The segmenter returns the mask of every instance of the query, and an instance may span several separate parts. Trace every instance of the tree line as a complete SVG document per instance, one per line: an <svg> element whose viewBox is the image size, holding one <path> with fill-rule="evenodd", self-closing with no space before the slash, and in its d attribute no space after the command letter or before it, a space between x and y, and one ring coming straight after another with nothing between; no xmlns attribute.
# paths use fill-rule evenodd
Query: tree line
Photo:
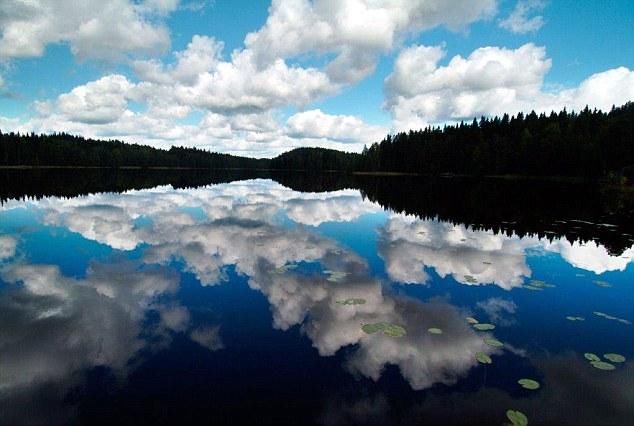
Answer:
<svg viewBox="0 0 634 426"><path fill-rule="evenodd" d="M475 119L471 122L435 127L389 135L384 140L364 149L359 169L366 171L396 171L422 174L507 175L601 177L611 174L634 176L634 103L630 102L620 107L613 107L609 113L586 108L578 113L565 111L537 114L533 111L526 115L520 113L511 117L507 113L501 117Z"/></svg>
<svg viewBox="0 0 634 426"><path fill-rule="evenodd" d="M597 178L612 176L634 176L634 103L630 102L607 112L586 108L578 113L565 111L537 114L533 110L530 114L505 115L438 127L433 127L390 135L357 154L319 148L299 148L270 159L257 159L210 152L194 148L175 147L165 150L125 142L87 139L65 133L46 135L10 133L0 133L0 166L112 167L225 169L230 168L320 171L373 172L398 172L431 175L453 174L462 175L504 175L567 176Z"/></svg>

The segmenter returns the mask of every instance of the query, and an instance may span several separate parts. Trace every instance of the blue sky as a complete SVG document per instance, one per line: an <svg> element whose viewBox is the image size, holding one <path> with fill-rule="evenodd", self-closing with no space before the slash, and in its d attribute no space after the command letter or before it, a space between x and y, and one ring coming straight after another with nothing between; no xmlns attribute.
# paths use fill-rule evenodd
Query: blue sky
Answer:
<svg viewBox="0 0 634 426"><path fill-rule="evenodd" d="M313 0L253 1L151 0L85 0L80 4L73 0L6 0L0 6L0 128L4 131L66 131L93 137L114 138L166 148L173 145L199 146L210 150L266 157L299 146L323 146L355 151L391 132L506 112L591 107L605 108L634 99L634 9L628 0L596 3L588 0Z"/></svg>

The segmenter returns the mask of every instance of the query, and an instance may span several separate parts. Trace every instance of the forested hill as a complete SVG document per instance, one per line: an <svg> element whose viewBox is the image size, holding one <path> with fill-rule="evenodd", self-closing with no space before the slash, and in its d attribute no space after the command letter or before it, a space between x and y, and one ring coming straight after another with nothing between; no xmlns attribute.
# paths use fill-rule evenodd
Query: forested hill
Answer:
<svg viewBox="0 0 634 426"><path fill-rule="evenodd" d="M608 113L586 108L579 113L563 111L547 115L532 113L475 120L470 124L463 123L442 127L429 127L423 130L387 136L382 142L374 144L364 151L359 169L369 171L395 171L425 174L503 175L558 176L575 176L598 177L614 174L634 175L634 103L630 102L620 107L614 108Z"/></svg>
<svg viewBox="0 0 634 426"><path fill-rule="evenodd" d="M62 133L47 135L0 133L0 166L114 167L152 167L218 169L232 168L325 171L402 172L429 175L449 174L470 175L510 175L597 177L614 176L634 176L634 103L630 102L609 112L585 109L578 113L564 111L538 115L534 113L488 118L441 127L434 127L387 136L383 141L375 143L360 154L353 154L320 148L301 148L290 151L272 159L256 159L209 152L193 148L174 147L166 150L115 141L98 141Z"/></svg>

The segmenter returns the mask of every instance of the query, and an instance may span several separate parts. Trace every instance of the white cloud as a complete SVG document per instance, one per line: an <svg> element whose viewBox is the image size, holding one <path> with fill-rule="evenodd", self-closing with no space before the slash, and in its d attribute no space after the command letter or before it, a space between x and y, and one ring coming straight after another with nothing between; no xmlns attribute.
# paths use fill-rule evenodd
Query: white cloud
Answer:
<svg viewBox="0 0 634 426"><path fill-rule="evenodd" d="M9 284L23 283L23 286L15 287L15 292L19 293L19 303L12 292L3 292L0 296L0 308L6 316L0 335L0 355L3 360L3 367L0 371L0 387L3 391L57 380L64 381L83 369L95 366L107 366L115 370L125 371L131 356L145 344L139 337L144 312L155 302L155 297L175 290L178 283L178 275L168 270L153 266L138 271L133 264L125 263L108 265L93 264L82 279L74 279L63 275L57 266L47 265L13 264L1 270L2 279Z"/></svg>
<svg viewBox="0 0 634 426"><path fill-rule="evenodd" d="M116 138L167 148L176 142L237 154L269 156L297 147L311 145L358 151L366 144L382 139L387 129L366 124L357 117L330 115L317 110L297 113L286 123L281 123L277 110L288 107L302 109L319 99L337 94L344 88L361 80L373 72L381 54L389 52L403 37L441 25L457 30L472 22L490 16L495 10L496 0L414 0L276 1L271 4L265 26L245 37L245 47L232 52L229 58L223 58L223 43L206 36L194 36L184 51L175 53L172 64L153 59L132 62L139 81L123 81L124 76L110 75L78 87L54 101L35 103L40 116L11 130L48 132L61 130L93 137ZM139 3L123 0L104 3L88 0L75 7L75 2L65 0L57 9L36 1L28 5L12 0L3 10L7 27L0 40L0 57L39 56L48 43L67 42L78 57L115 58L126 52L152 53L166 48L170 39L163 18L180 7L197 6L191 2L181 6L177 0L149 0ZM179 122L193 112L204 114L201 122L185 125ZM146 111L130 110L129 101L146 106ZM269 119L276 115L273 125L261 126L261 118ZM306 58L314 59L313 66L301 65Z"/></svg>
<svg viewBox="0 0 634 426"><path fill-rule="evenodd" d="M90 124L104 124L116 121L123 115L126 110L130 90L135 86L122 75L111 75L75 88L71 92L58 96L57 105L60 112L66 116L67 120Z"/></svg>
<svg viewBox="0 0 634 426"><path fill-rule="evenodd" d="M5 235L0 235L0 261L14 256L17 245L17 240L13 237Z"/></svg>
<svg viewBox="0 0 634 426"><path fill-rule="evenodd" d="M519 0L510 15L506 19L499 21L499 26L514 33L523 34L536 31L543 27L545 23L543 16L534 14L541 12L545 8L546 4L545 0Z"/></svg>
<svg viewBox="0 0 634 426"><path fill-rule="evenodd" d="M525 246L519 238L483 231L473 231L463 225L453 225L449 223L430 220L416 220L406 216L393 215L380 231L379 254L384 260L388 276L394 281L406 283L426 283L430 280L425 268L433 268L440 277L452 276L457 282L466 285L481 285L494 284L506 290L521 286L525 279L532 274L526 262Z"/></svg>
<svg viewBox="0 0 634 426"><path fill-rule="evenodd" d="M218 350L224 348L221 337L219 333L220 329L219 325L214 327L198 328L190 332L190 338L195 342L208 349L213 352Z"/></svg>
<svg viewBox="0 0 634 426"><path fill-rule="evenodd" d="M630 248L624 251L621 255L617 256L610 255L606 248L593 241L583 243L577 242L571 243L565 239L556 240L551 243L544 239L544 250L557 253L571 265L578 268L593 272L598 275L610 271L624 271L629 263L634 259L634 249Z"/></svg>
<svg viewBox="0 0 634 426"><path fill-rule="evenodd" d="M339 56L327 67L328 76L338 83L348 83L356 81L372 72L376 64L376 55L392 48L400 36L409 33L414 33L441 25L457 28L492 14L496 6L495 0L455 0L451 1L433 0L336 0L292 0L288 1L274 0L270 8L266 24L258 31L247 35L244 45L255 52L257 65L262 66L272 63L278 58L286 58L309 52L321 53L334 52Z"/></svg>
<svg viewBox="0 0 634 426"><path fill-rule="evenodd" d="M287 121L287 131L290 136L302 138L323 138L345 142L376 141L381 140L389 130L379 126L372 126L367 124L357 117L344 115L328 115L318 109L298 113L290 117Z"/></svg>
<svg viewBox="0 0 634 426"><path fill-rule="evenodd" d="M73 0L61 0L53 2L41 0L34 0L26 2L18 0L5 0L0 7L0 59L41 56L48 44L64 42L68 43L74 55L81 59L92 58L111 60L120 58L127 53L157 53L166 50L170 45L169 31L162 23L154 18L155 13L165 14L171 11L178 2L174 0L152 0L140 5L130 0L85 0L80 2Z"/></svg>
<svg viewBox="0 0 634 426"><path fill-rule="evenodd" d="M613 105L622 104L634 98L634 71L622 67L595 74L583 81L578 87L556 91L547 91L544 87L544 78L551 67L551 60L547 57L545 48L528 43L516 49L493 47L484 47L477 49L465 58L459 55L454 57L444 67L439 64L445 53L441 47L413 46L405 49L398 55L393 72L385 81L386 97L386 106L392 113L396 130L408 130L434 124L486 115L535 111L544 112L566 108L579 110L587 105L607 110Z"/></svg>

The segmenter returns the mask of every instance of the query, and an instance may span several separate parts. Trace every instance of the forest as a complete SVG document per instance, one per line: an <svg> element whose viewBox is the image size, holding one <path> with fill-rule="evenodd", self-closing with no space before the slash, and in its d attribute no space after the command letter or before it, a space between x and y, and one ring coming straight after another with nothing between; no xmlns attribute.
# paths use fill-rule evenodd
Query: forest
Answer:
<svg viewBox="0 0 634 426"><path fill-rule="evenodd" d="M321 148L299 148L282 154L272 159L257 159L210 152L194 148L175 147L165 150L117 141L92 140L64 133L47 135L8 133L0 133L0 166L140 168L186 168L215 170L226 169L370 172L390 172L426 175L500 175L555 176L596 178L608 177L634 178L634 103L630 102L607 112L586 108L579 112L562 111L539 115L534 112L509 116L475 119L470 123L462 122L441 127L436 126L387 136L383 140L365 148L360 155Z"/></svg>

